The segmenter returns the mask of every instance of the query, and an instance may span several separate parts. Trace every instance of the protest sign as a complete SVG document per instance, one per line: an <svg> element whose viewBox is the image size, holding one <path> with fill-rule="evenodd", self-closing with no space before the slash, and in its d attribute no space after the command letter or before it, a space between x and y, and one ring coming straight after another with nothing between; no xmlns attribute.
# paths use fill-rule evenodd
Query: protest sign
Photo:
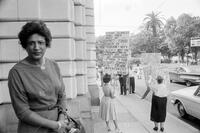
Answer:
<svg viewBox="0 0 200 133"><path fill-rule="evenodd" d="M114 73L127 74L128 70L128 57L130 56L129 47L129 32L127 31L118 31L114 32L106 32L106 43L105 47L104 52L103 62L105 70L105 73Z"/></svg>
<svg viewBox="0 0 200 133"><path fill-rule="evenodd" d="M141 62L143 66L143 70L146 86L147 84L147 89L143 96L142 95L142 99L146 97L150 91L149 83L148 83L150 76L152 79L151 85L152 84L156 84L157 81L156 80L157 76L159 75L163 77L164 81L165 84L169 84L170 82L169 78L169 74L166 66L161 64L161 54L159 53L146 53L142 55L142 59Z"/></svg>
<svg viewBox="0 0 200 133"><path fill-rule="evenodd" d="M143 65L143 69L145 81L148 87L148 83L149 77L150 75L153 79L154 84L156 82L155 80L158 75L162 76L164 78L164 82L167 84L168 84L170 80L169 79L169 74L166 66L161 64L161 54L159 53L146 53L142 54L141 64L142 63Z"/></svg>

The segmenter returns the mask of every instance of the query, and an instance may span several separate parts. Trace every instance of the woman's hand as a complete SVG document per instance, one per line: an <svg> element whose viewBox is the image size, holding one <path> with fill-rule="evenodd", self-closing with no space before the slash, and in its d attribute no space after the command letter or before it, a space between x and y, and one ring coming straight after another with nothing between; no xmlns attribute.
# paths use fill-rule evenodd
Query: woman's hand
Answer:
<svg viewBox="0 0 200 133"><path fill-rule="evenodd" d="M147 85L147 89L141 98L141 99L145 99L147 95L148 95L150 91L150 87L148 86Z"/></svg>
<svg viewBox="0 0 200 133"><path fill-rule="evenodd" d="M58 126L58 130L57 128L58 133L67 133L67 131L69 131L73 126L74 125L70 124L68 120L59 120L58 122L57 120Z"/></svg>

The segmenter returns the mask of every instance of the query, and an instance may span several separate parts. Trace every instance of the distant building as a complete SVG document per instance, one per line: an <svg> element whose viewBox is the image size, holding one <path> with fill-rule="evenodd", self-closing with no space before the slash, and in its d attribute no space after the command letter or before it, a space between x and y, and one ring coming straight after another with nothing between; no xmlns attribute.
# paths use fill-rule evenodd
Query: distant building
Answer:
<svg viewBox="0 0 200 133"><path fill-rule="evenodd" d="M190 44L191 50L193 54L193 59L196 61L194 62L198 62L200 58L200 37L192 37L190 41Z"/></svg>

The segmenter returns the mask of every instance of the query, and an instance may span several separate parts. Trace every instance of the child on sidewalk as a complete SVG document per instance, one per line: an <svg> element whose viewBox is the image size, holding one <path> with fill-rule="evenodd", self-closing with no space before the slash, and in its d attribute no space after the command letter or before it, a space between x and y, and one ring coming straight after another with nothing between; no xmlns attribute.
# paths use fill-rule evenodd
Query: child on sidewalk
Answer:
<svg viewBox="0 0 200 133"><path fill-rule="evenodd" d="M117 115L115 105L115 98L114 93L115 93L114 89L111 85L110 83L111 77L111 75L107 74L105 74L103 78L103 89L102 87L104 95L103 98L102 96L100 107L99 114L102 119L106 121L107 129L108 127L108 132L112 131L111 130L109 122L111 120L113 120L113 122L115 126L116 133L122 133L119 129L117 121Z"/></svg>

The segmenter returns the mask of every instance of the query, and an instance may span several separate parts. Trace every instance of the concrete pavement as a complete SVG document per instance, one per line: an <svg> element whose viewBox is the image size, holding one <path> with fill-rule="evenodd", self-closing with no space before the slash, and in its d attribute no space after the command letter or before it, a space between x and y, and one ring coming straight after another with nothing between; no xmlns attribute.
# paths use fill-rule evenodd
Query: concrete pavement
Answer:
<svg viewBox="0 0 200 133"><path fill-rule="evenodd" d="M125 107L124 109L124 105L121 104L119 100L116 101L116 106L118 119L118 123L120 128L123 133L133 133L133 131L137 133L148 133L148 130L130 113ZM93 107L92 108L92 115L94 122L94 133L107 133L106 126L105 122L100 119L98 115L99 111L99 107L97 106ZM114 128L114 124L111 122L112 133L115 133Z"/></svg>
<svg viewBox="0 0 200 133"><path fill-rule="evenodd" d="M137 93L135 94L130 94L125 96L121 95L116 99L116 106L119 126L123 133L155 133L152 128L154 127L154 125L152 121L150 121L150 109L151 103L145 100L141 100ZM165 133L200 133L200 131L185 123L168 113L167 116L165 124ZM98 116L98 112L99 106L93 106L92 109L92 116L94 128L94 133L107 133L106 126L105 122L101 120ZM114 125L112 123L112 130L113 128L114 129ZM115 133L114 130L111 132Z"/></svg>
<svg viewBox="0 0 200 133"><path fill-rule="evenodd" d="M130 95L124 96L120 96L118 99L119 103L123 105L124 107L124 109L128 110L132 116L134 116L150 133L155 132L151 129L155 126L154 125L152 121L150 121L150 113L151 103L145 100L141 100L139 96L132 94ZM200 131L199 130L194 128L190 125L180 120L172 115L168 113L167 114L165 125L165 132L172 133L200 133Z"/></svg>

